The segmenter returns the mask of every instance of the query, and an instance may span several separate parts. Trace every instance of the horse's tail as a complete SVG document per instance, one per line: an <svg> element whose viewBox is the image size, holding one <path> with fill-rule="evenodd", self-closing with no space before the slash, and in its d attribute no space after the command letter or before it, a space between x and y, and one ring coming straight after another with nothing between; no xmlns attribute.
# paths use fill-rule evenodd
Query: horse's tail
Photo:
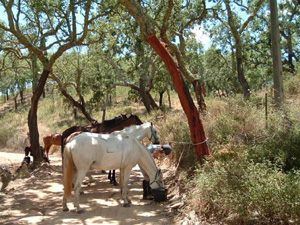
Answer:
<svg viewBox="0 0 300 225"><path fill-rule="evenodd" d="M72 188L72 184L73 184L75 168L72 155L70 149L67 147L65 150L64 154L63 165L63 177L64 193L64 197L67 198L72 196L72 192L71 194Z"/></svg>
<svg viewBox="0 0 300 225"><path fill-rule="evenodd" d="M63 161L64 147L64 136L62 133L61 138L61 155Z"/></svg>

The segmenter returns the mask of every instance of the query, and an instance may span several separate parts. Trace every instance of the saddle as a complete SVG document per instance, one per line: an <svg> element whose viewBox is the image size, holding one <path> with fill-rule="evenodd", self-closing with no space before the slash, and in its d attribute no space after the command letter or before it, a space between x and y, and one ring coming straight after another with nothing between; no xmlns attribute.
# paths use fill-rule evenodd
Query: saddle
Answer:
<svg viewBox="0 0 300 225"><path fill-rule="evenodd" d="M107 148L106 151L108 153L113 153L120 152L120 148L121 150L123 146L123 144L124 143L120 142L113 148ZM117 134L116 137L117 137L121 140L128 139L129 137L129 135L125 134ZM109 137L108 139L102 139L105 140L106 142L110 142L111 141Z"/></svg>

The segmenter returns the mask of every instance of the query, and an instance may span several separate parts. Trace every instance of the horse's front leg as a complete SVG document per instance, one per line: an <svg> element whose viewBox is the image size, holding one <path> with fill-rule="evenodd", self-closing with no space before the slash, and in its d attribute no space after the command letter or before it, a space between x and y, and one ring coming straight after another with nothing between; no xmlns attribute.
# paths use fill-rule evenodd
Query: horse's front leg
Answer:
<svg viewBox="0 0 300 225"><path fill-rule="evenodd" d="M114 186L118 186L118 184L116 180L115 174L115 170L113 170L112 181L112 182Z"/></svg>
<svg viewBox="0 0 300 225"><path fill-rule="evenodd" d="M120 178L121 190L121 194L123 201L123 206L126 207L130 207L131 201L128 197L128 182L130 174L130 172L132 168L128 167L126 167L120 170Z"/></svg>

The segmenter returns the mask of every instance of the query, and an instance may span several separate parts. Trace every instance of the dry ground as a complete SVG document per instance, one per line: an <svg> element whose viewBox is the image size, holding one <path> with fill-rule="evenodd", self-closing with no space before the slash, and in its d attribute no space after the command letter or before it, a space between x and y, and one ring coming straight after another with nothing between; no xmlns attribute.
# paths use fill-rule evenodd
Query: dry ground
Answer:
<svg viewBox="0 0 300 225"><path fill-rule="evenodd" d="M70 212L62 212L62 199L63 187L61 183L62 176L60 155L50 155L51 166L45 165L35 171L27 178L18 179L11 182L4 193L0 193L0 224L4 225L13 224L39 224L47 225L70 224L117 224L121 225L130 224L176 224L173 220L172 204L178 204L169 200L162 203L146 200L142 200L142 176L138 167L135 167L130 176L130 190L129 194L132 200L132 205L129 209L122 206L119 187L114 187L107 181L107 174L102 174L98 172L92 172L93 178L96 180L89 185L83 185L83 189L86 194L80 196L81 206L87 211L83 214L77 214L74 210L72 198L69 204ZM4 152L0 150L0 165L9 167L11 171L15 170L22 160L25 155L18 153L14 153ZM164 176L170 169L163 168ZM171 193L168 197L172 197Z"/></svg>

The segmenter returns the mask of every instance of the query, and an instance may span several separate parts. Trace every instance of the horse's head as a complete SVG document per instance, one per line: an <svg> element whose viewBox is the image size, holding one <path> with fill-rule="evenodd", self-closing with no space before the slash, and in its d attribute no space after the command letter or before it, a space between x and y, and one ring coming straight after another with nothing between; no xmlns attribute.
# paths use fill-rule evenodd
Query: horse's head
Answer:
<svg viewBox="0 0 300 225"><path fill-rule="evenodd" d="M150 182L150 186L152 190L152 193L156 202L161 202L167 200L167 194L168 190L166 189L164 184L161 170L159 169L156 174L155 177L154 181Z"/></svg>
<svg viewBox="0 0 300 225"><path fill-rule="evenodd" d="M156 172L155 177L153 181L150 181L150 185L151 189L164 188L165 188L164 182L163 181L163 177L162 173L160 169L159 168Z"/></svg>
<svg viewBox="0 0 300 225"><path fill-rule="evenodd" d="M132 121L132 125L139 125L143 124L143 123L137 115L135 115L131 114L127 119L130 121Z"/></svg>
<svg viewBox="0 0 300 225"><path fill-rule="evenodd" d="M150 141L154 144L160 144L159 138L157 134L157 132L155 127L151 122L150 129L151 135L149 139L150 139Z"/></svg>

